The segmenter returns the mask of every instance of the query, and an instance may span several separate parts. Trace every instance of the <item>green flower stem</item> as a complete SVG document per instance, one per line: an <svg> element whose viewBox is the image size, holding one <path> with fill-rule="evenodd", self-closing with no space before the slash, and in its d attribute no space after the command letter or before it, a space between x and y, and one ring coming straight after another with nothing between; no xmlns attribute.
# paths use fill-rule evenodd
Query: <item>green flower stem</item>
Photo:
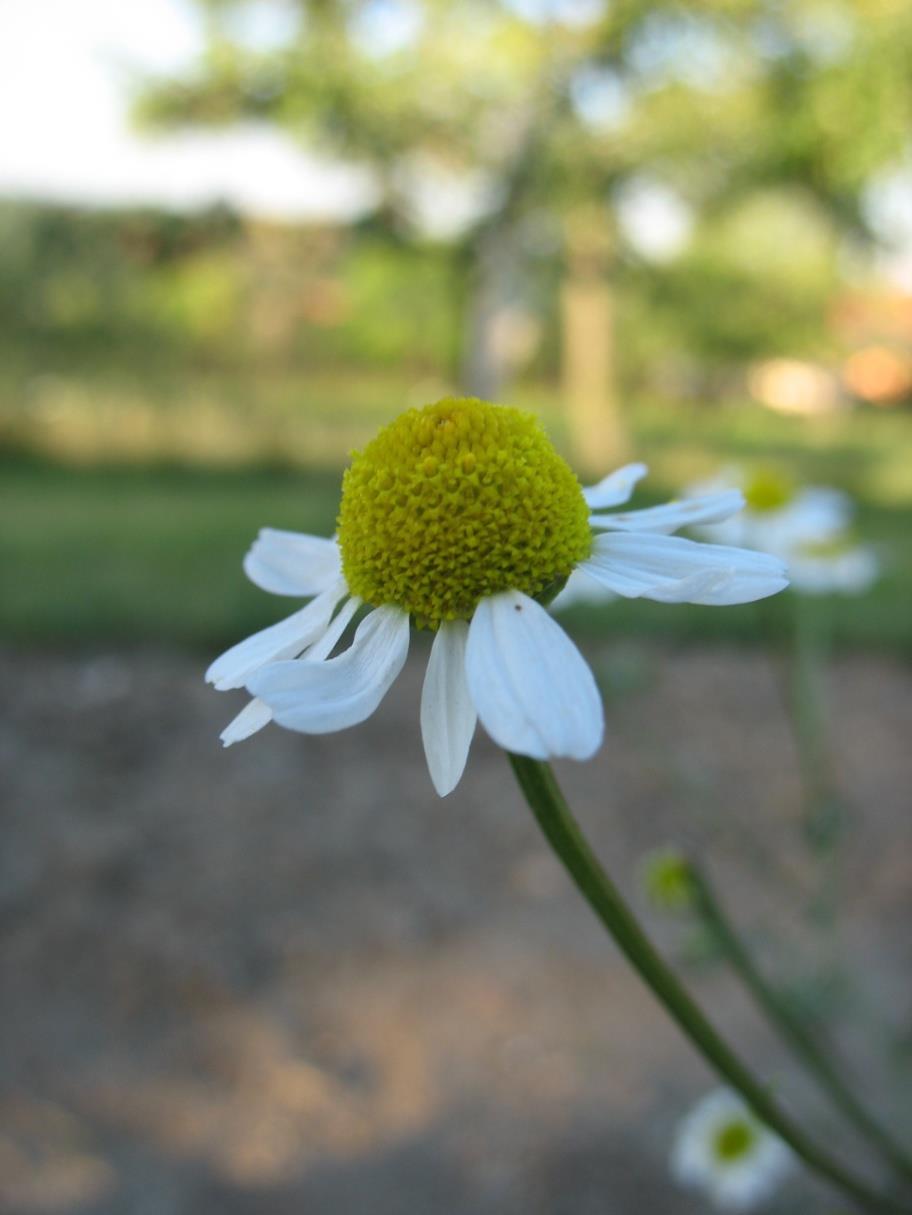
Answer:
<svg viewBox="0 0 912 1215"><path fill-rule="evenodd" d="M795 595L789 694L786 700L792 730L799 758L804 802L804 830L808 844L824 857L833 860L845 819L845 808L834 785L828 735L824 679L829 645L828 603ZM827 873L823 889L833 889L835 884L828 880L832 875Z"/></svg>
<svg viewBox="0 0 912 1215"><path fill-rule="evenodd" d="M732 1088L738 1091L757 1116L782 1138L808 1167L829 1181L866 1211L910 1215L912 1209L869 1187L817 1145L779 1107L768 1090L724 1042L674 974L662 960L597 859L573 817L548 764L519 755L507 753L517 781L544 834L582 894L629 961L704 1059Z"/></svg>
<svg viewBox="0 0 912 1215"><path fill-rule="evenodd" d="M907 1179L912 1179L912 1160L867 1110L841 1077L812 1034L769 985L754 963L748 951L732 926L707 877L695 863L690 861L688 867L696 911L711 932L728 961L774 1028L846 1117L894 1170Z"/></svg>

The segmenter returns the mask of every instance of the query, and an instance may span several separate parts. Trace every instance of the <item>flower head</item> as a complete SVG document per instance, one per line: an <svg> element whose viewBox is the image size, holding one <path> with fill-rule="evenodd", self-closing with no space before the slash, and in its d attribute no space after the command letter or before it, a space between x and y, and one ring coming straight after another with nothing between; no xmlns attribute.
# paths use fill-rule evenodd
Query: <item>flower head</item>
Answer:
<svg viewBox="0 0 912 1215"><path fill-rule="evenodd" d="M438 628L443 621L470 620L479 601L487 595L511 589L536 598L565 579L591 549L588 508L577 478L553 448L534 416L516 409L490 406L475 400L445 400L426 408L409 410L383 429L363 452L357 452L344 476L338 536L343 572L353 593L370 603L394 603L410 613L418 627Z"/></svg>
<svg viewBox="0 0 912 1215"><path fill-rule="evenodd" d="M709 1094L684 1118L678 1130L671 1158L672 1173L682 1184L704 1190L719 1209L733 1211L751 1211L775 1190L791 1167L792 1157L788 1147L758 1119L739 1096L723 1088Z"/></svg>
<svg viewBox="0 0 912 1215"><path fill-rule="evenodd" d="M604 514L627 501L646 467L629 465L584 490L532 415L472 399L449 399L400 415L354 457L344 479L336 540L263 528L244 561L247 576L264 590L311 600L293 615L233 647L213 663L206 676L219 690L246 687L255 697L221 735L226 746L247 737L271 721L304 733L326 733L360 723L374 711L406 661L412 625L434 633L421 702L421 730L431 777L441 796L453 790L462 773L477 720L504 749L537 758L589 758L599 748L604 728L601 701L589 666L545 607L569 578L586 577L615 594L674 602L731 604L771 595L786 585L784 565L768 555L687 540L668 534L685 524L723 520L744 504L737 490L641 511ZM335 652L365 609L348 647Z"/></svg>
<svg viewBox="0 0 912 1215"><path fill-rule="evenodd" d="M795 590L804 594L863 593L873 584L879 573L879 561L871 548L853 541L851 530L853 503L847 494L833 488L818 486L801 487L774 470L762 469L750 473L731 467L714 479L692 485L689 492L700 496L733 487L741 488L746 504L743 512L724 521L700 525L697 532L707 540L729 544L743 544L778 556L788 564L790 581Z"/></svg>

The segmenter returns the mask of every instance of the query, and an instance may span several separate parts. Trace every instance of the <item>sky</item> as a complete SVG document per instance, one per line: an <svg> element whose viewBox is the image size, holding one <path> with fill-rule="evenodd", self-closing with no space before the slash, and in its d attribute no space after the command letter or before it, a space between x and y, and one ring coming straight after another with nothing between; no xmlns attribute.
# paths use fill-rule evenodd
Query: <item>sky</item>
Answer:
<svg viewBox="0 0 912 1215"><path fill-rule="evenodd" d="M185 0L0 0L0 194L92 203L156 203L178 209L227 200L242 210L282 218L346 217L359 213L371 196L366 177L355 168L319 161L278 133L254 127L222 133L190 133L149 138L134 134L127 119L130 88L138 74L174 71L194 60L202 45L198 16ZM244 33L263 44L282 35L283 1L257 5L258 22Z"/></svg>

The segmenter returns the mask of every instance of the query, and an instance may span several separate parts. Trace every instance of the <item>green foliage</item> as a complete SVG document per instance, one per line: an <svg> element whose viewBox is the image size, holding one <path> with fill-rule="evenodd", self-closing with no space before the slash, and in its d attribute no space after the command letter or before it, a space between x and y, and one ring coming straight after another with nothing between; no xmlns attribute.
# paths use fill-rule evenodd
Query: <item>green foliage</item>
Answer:
<svg viewBox="0 0 912 1215"><path fill-rule="evenodd" d="M43 363L94 355L112 361L154 348L163 356L192 344L195 335L186 310L174 307L181 292L168 284L183 284L184 293L196 291L210 273L212 258L225 258L240 231L237 219L222 210L186 217L153 210L94 211L39 204L4 202L0 204L0 354L39 352ZM228 345L232 336L225 327L219 339Z"/></svg>
<svg viewBox="0 0 912 1215"><path fill-rule="evenodd" d="M349 244L337 269L344 310L337 326L309 337L302 335L303 348L318 356L317 345L321 345L324 362L329 353L348 364L387 367L404 365L439 374L451 368L457 355L461 288L451 252L438 246L406 246L389 240L369 237Z"/></svg>
<svg viewBox="0 0 912 1215"><path fill-rule="evenodd" d="M800 180L842 218L860 223L857 206L859 193L874 173L903 156L912 108L912 80L908 69L912 32L912 9L889 0L848 0L831 7L808 0L791 5L770 7L763 30L768 66L757 91L763 123L755 153L745 164L758 180Z"/></svg>
<svg viewBox="0 0 912 1215"><path fill-rule="evenodd" d="M208 351L226 360L233 347L236 351L242 325L245 279L244 268L236 250L212 249L164 267L145 284L136 284L135 302L138 315L146 315L153 326L157 325L175 341L192 350Z"/></svg>
<svg viewBox="0 0 912 1215"><path fill-rule="evenodd" d="M193 362L219 366L269 362L317 367L339 363L382 367L397 363L440 374L455 358L462 287L453 250L435 244L405 245L386 234L289 225L248 225L221 209L189 217L158 211L91 211L45 205L0 202L0 359L29 373L150 362L177 368Z"/></svg>
<svg viewBox="0 0 912 1215"><path fill-rule="evenodd" d="M778 354L815 355L823 344L823 321L829 296L827 280L802 284L757 270L741 269L712 249L696 249L675 265L644 272L639 279L639 311L627 316L634 342L644 342L639 364L647 366L671 347L703 361L704 367L718 362L736 364L746 360Z"/></svg>

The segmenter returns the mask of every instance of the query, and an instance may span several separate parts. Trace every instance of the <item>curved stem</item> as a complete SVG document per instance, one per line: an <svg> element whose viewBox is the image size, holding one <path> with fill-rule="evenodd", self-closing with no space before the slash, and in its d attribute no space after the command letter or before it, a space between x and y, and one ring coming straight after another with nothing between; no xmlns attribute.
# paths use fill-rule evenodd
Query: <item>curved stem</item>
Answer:
<svg viewBox="0 0 912 1215"><path fill-rule="evenodd" d="M775 1132L811 1170L822 1176L867 1211L908 1215L912 1210L868 1186L807 1137L773 1099L768 1089L725 1043L669 967L665 964L593 853L571 813L548 764L508 752L514 774L544 834L587 902L612 936L621 950L701 1055L720 1076L742 1096L757 1116Z"/></svg>
<svg viewBox="0 0 912 1215"><path fill-rule="evenodd" d="M771 1024L796 1055L816 1077L821 1086L847 1118L894 1170L908 1179L912 1179L912 1159L897 1145L858 1099L836 1070L811 1033L767 983L729 921L707 877L694 862L688 861L688 869L697 912L714 935L725 956Z"/></svg>

